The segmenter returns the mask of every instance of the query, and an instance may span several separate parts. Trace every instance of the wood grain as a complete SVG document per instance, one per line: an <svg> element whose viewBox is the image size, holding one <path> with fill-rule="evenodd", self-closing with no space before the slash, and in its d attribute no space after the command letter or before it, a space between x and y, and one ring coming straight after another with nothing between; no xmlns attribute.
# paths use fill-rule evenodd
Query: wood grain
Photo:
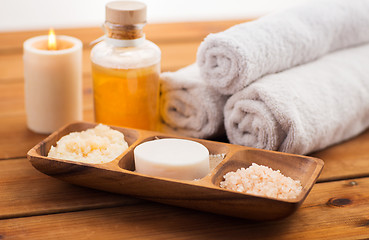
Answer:
<svg viewBox="0 0 369 240"><path fill-rule="evenodd" d="M47 176L39 172L33 168L27 159L16 159L14 160L4 160L0 161L0 219L27 216L57 213L69 211L79 211L85 209L89 209L118 206L133 204L137 204L144 201L126 196L107 193L91 189L80 187L63 182Z"/></svg>
<svg viewBox="0 0 369 240"><path fill-rule="evenodd" d="M217 32L222 31L235 24L250 20L245 19L243 20L237 20L213 22L163 24L148 25L146 31L147 38L158 44L162 51L162 70L165 71L175 70L180 68L195 61L197 47L206 35L212 32ZM41 35L45 35L45 31L33 31L29 32L0 33L0 82L5 80L14 79L23 79L22 45L25 40L31 37ZM60 29L59 34L74 36L80 39L84 43L83 58L83 73L91 73L89 57L91 47L89 43L102 35L102 30L98 28L87 28L82 29ZM182 31L176 31L177 27Z"/></svg>
<svg viewBox="0 0 369 240"><path fill-rule="evenodd" d="M322 173L320 177L320 181L330 181L339 179L348 178L360 177L369 175L369 129L364 132L356 137L351 139L327 148L321 151L311 154L313 156L324 160L325 164L325 168Z"/></svg>
<svg viewBox="0 0 369 240"><path fill-rule="evenodd" d="M153 203L140 205L134 205L112 208L56 214L23 218L0 220L0 235L5 239L109 239L246 239L289 239L293 240L300 239L365 239L369 237L369 220L367 212L369 208L369 178L348 180L317 184L303 205L296 213L289 217L278 221L264 222L250 222L245 220L183 209ZM355 185L351 184L355 180Z"/></svg>
<svg viewBox="0 0 369 240"><path fill-rule="evenodd" d="M202 39L208 34L222 31L236 24L248 21L251 19L240 19L238 20L217 21L205 22L194 22L151 24L146 25L144 29L147 39L157 43L161 43L176 42L176 43ZM47 35L48 29L35 31L9 32L0 33L0 54L7 54L16 52L21 53L22 51L22 45L25 40L32 37L42 35ZM73 36L80 39L84 43L85 48L89 48L89 43L103 35L103 30L97 26L92 28L59 29L56 29L56 35L66 35Z"/></svg>
<svg viewBox="0 0 369 240"><path fill-rule="evenodd" d="M197 49L201 41L199 38L198 40L181 43L168 43L158 44L162 52L162 71L173 71L192 63L195 62ZM0 59L0 82L13 80L14 81L18 81L23 79L23 68L22 53L14 53L16 54L3 55ZM84 49L82 54L83 54L82 70L84 75L91 74L91 63L89 58L90 54L90 49Z"/></svg>
<svg viewBox="0 0 369 240"><path fill-rule="evenodd" d="M0 122L1 120L0 129L0 159L19 158L26 157L26 152L39 142L43 140L48 135L38 134L33 132L27 129L26 122L26 117L24 113L19 114L12 114L0 116ZM93 110L89 109L84 111L84 120L89 121L93 121Z"/></svg>

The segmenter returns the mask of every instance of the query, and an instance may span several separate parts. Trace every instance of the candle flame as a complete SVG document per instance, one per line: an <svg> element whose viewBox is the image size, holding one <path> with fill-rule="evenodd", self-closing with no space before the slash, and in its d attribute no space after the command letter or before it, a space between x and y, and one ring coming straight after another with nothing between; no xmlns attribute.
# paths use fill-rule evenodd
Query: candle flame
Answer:
<svg viewBox="0 0 369 240"><path fill-rule="evenodd" d="M48 49L51 50L57 50L56 38L55 33L53 28L50 28L49 32L48 41Z"/></svg>

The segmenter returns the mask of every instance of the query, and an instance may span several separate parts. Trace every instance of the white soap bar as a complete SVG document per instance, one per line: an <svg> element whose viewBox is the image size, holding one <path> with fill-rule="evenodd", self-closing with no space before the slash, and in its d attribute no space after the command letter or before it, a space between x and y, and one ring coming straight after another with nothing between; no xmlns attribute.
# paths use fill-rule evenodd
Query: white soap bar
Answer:
<svg viewBox="0 0 369 240"><path fill-rule="evenodd" d="M210 170L209 165L209 151L205 146L197 142L183 139L165 138L166 139L161 139L145 142L137 146L134 150L134 156L136 172L153 176L163 177L184 180L192 180L202 178L208 174Z"/></svg>

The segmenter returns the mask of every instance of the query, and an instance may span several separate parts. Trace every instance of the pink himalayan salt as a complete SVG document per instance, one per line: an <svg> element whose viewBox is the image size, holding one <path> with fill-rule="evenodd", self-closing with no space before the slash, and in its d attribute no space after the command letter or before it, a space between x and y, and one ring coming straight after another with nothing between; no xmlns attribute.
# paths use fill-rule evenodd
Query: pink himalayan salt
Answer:
<svg viewBox="0 0 369 240"><path fill-rule="evenodd" d="M238 192L282 199L292 199L297 197L300 193L302 189L300 181L285 176L281 174L279 170L275 171L270 168L266 166L260 165L254 163L246 169L244 168L239 169L235 172L229 172L224 175L224 181L220 182L220 187Z"/></svg>

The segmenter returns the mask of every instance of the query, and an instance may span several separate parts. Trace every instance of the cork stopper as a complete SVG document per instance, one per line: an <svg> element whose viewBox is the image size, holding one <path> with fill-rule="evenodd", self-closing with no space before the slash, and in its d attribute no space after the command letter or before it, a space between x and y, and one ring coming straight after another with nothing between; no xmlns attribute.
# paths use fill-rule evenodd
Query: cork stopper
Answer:
<svg viewBox="0 0 369 240"><path fill-rule="evenodd" d="M113 1L115 2L110 2L106 4L106 21L112 24L121 25L127 25L146 24L146 10L147 8L145 3L134 1Z"/></svg>

